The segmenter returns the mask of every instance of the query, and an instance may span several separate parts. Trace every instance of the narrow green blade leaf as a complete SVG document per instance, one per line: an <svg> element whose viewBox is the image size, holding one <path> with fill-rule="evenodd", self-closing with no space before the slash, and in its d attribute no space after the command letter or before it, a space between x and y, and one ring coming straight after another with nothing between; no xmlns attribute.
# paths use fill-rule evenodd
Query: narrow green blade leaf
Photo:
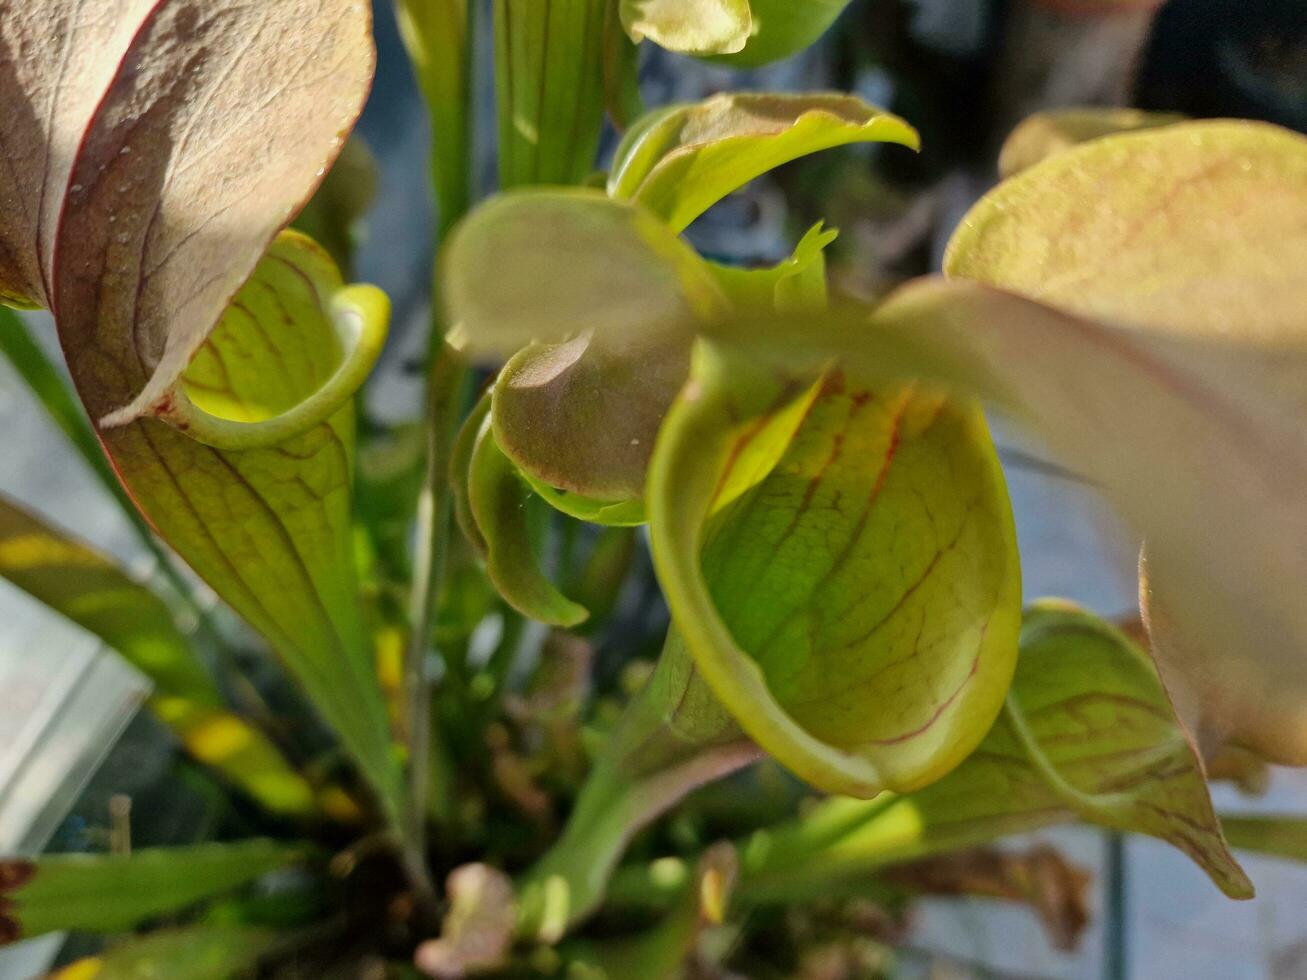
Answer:
<svg viewBox="0 0 1307 980"><path fill-rule="evenodd" d="M109 933L128 931L159 916L181 912L205 900L247 884L269 872L303 860L305 848L266 840L254 840L232 844L202 844L185 847L142 850L130 855L48 855L32 861L0 860L0 884L6 900L0 920L3 934L8 941L63 930Z"/></svg>
<svg viewBox="0 0 1307 980"><path fill-rule="evenodd" d="M825 894L887 866L1078 818L1107 827L1157 836L1184 850L1231 897L1251 897L1253 887L1229 853L1213 811L1200 762L1146 656L1116 631L1089 615L1058 603L1037 606L1028 616L1008 708L969 759L943 779L913 794L869 801L829 800L802 820L775 832L761 833L744 848L746 877L740 890L758 901L792 901L796 895Z"/></svg>
<svg viewBox="0 0 1307 980"><path fill-rule="evenodd" d="M771 376L701 348L694 374L665 421L651 467L648 505L655 563L676 624L706 681L747 733L777 759L820 788L862 796L923 785L947 773L980 741L1002 704L1015 661L1020 613L1019 572L1011 513L997 460L979 411L911 386L855 387L833 373L806 411L786 452L759 484L708 520L752 430L796 402L805 385L777 386Z"/></svg>
<svg viewBox="0 0 1307 980"><path fill-rule="evenodd" d="M166 604L99 552L49 526L0 495L0 576L102 639L155 684L149 703L152 711L174 731L182 745L198 760L211 766L273 812L301 815L313 812L313 793L307 782L293 770L270 741L247 722L228 710L216 685L178 629Z"/></svg>
<svg viewBox="0 0 1307 980"><path fill-rule="evenodd" d="M399 28L428 108L432 137L432 172L440 220L441 240L454 222L468 210L471 192L470 174L471 68L469 22L471 10L469 0L398 0L397 9Z"/></svg>
<svg viewBox="0 0 1307 980"><path fill-rule="evenodd" d="M495 0L495 52L499 121L500 185L505 189L531 184L580 184L593 169L604 113L603 40L606 0Z"/></svg>
<svg viewBox="0 0 1307 980"><path fill-rule="evenodd" d="M1220 820L1226 840L1232 847L1278 857L1307 862L1307 818L1295 815L1271 816L1222 814Z"/></svg>
<svg viewBox="0 0 1307 980"><path fill-rule="evenodd" d="M147 588L134 580L103 554L57 530L7 498L0 496L0 575L35 598L102 639L167 693L215 707L223 703L218 688L180 633L166 604Z"/></svg>
<svg viewBox="0 0 1307 980"><path fill-rule="evenodd" d="M637 123L618 147L607 186L611 197L637 201L679 232L720 199L771 170L800 157L837 146L860 142L893 142L915 149L920 141L914 129L899 118L851 96L832 94L803 94L726 93L697 104L678 106L663 110L647 123Z"/></svg>
<svg viewBox="0 0 1307 980"><path fill-rule="evenodd" d="M77 960L51 975L48 980L153 980L170 977L184 977L188 980L226 980L247 974L263 956L273 949L278 940L276 932L248 927L221 925L200 925L183 928L158 931L142 937L134 937L111 947L102 954Z"/></svg>

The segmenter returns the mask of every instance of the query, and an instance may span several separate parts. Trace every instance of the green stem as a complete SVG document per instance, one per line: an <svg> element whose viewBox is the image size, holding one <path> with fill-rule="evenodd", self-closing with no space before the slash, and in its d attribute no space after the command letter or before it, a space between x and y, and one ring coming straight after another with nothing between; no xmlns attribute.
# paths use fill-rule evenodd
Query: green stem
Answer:
<svg viewBox="0 0 1307 980"><path fill-rule="evenodd" d="M410 639L405 664L405 679L409 749L409 789L408 812L404 830L405 862L416 889L435 896L426 867L426 822L431 781L433 688L427 664L433 618L444 583L446 563L452 531L452 511L447 476L451 450L471 374L461 356L446 344L435 358L429 377L428 392L426 469L417 512L417 545L410 609Z"/></svg>
<svg viewBox="0 0 1307 980"><path fill-rule="evenodd" d="M596 909L603 899L610 878L632 837L691 791L757 761L762 752L705 702L678 638L672 637L653 677L630 704L607 749L586 780L562 836L519 881L519 934L551 943Z"/></svg>
<svg viewBox="0 0 1307 980"><path fill-rule="evenodd" d="M403 834L404 865L419 896L435 896L426 862L426 822L432 789L431 760L443 757L438 747L433 752L432 682L427 667L432 621L440 600L451 529L447 471L450 450L462 409L470 372L456 352L442 343L443 327L434 290L432 328L428 356L427 427L427 464L417 512L417 540L410 605L410 639L405 666L409 752L409 799ZM429 111L433 140L431 168L438 209L437 249L471 204L472 93L474 10L470 0L398 0L399 25Z"/></svg>

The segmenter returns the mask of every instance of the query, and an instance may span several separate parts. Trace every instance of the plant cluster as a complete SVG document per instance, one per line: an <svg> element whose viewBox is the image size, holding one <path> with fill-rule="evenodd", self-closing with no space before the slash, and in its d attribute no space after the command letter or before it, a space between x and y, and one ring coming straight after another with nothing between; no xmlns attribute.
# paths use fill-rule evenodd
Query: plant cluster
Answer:
<svg viewBox="0 0 1307 980"><path fill-rule="evenodd" d="M1083 929L1085 875L1052 852L990 849L1002 836L1074 820L1159 838L1186 852L1233 899L1253 893L1228 844L1301 854L1297 822L1216 816L1208 776L1307 761L1307 507L1307 441L1301 425L1307 357L1307 139L1267 124L1088 109L1045 114L1025 122L1003 148L1003 179L959 224L942 271L870 300L829 289L824 252L838 234L818 222L779 265L752 269L700 256L682 235L705 211L754 180L797 158L857 142L909 154L920 140L909 122L848 94L731 93L646 110L636 77L641 43L744 68L800 52L830 27L848 0L495 0L488 25L469 0L397 0L401 26L431 116L439 238L424 419L410 426L359 425L357 399L383 348L390 309L380 289L347 283L354 224L367 203L367 152L348 135L369 92L374 59L369 7L360 0L1 0L0 301L51 311L73 388L3 308L0 345L132 520L166 574L151 586L14 502L0 499L0 575L103 639L154 682L149 708L223 785L255 834L186 846L0 861L0 941L66 929L121 937L62 977L541 976L596 977L881 975L914 895L981 894L1028 902L1063 946ZM1056 599L1024 607L1015 524L985 409L1008 413L1111 501L1140 536L1142 624L1113 624ZM472 84L481 26L493 32L500 192L474 204ZM306 700L301 715L272 712L231 653L245 641L226 609L250 627ZM645 547L671 620L661 642L630 613ZM606 124L623 133L604 173L593 172ZM224 603L206 609L175 553Z"/></svg>

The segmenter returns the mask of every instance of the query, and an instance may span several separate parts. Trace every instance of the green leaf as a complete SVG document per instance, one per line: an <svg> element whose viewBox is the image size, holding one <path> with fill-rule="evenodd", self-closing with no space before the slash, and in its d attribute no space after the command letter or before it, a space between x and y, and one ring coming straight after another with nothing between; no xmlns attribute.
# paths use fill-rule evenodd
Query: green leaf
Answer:
<svg viewBox="0 0 1307 980"><path fill-rule="evenodd" d="M659 422L687 374L692 324L703 314L722 309L725 302L710 270L691 249L649 214L626 203L610 201L599 191L521 191L497 197L474 212L452 237L444 265L444 291L456 333L476 351L513 355L495 385L493 413L496 439L508 458L537 482L609 506L641 498L645 471ZM518 351L533 338L552 343ZM483 270L493 266L505 274L489 278ZM581 331L601 327L595 338Z"/></svg>
<svg viewBox="0 0 1307 980"><path fill-rule="evenodd" d="M519 477L514 467L497 445L489 420L484 418L474 442L469 463L468 503L483 543L487 574L506 601L523 614L548 624L563 627L577 625L588 617L587 611L561 594L546 578L533 551L526 509L532 491Z"/></svg>
<svg viewBox="0 0 1307 980"><path fill-rule="evenodd" d="M825 149L858 142L893 142L916 149L920 138L907 123L850 95L826 94L723 93L698 104L669 107L633 126L617 149L607 187L612 197L640 203L679 232L720 199L782 164Z"/></svg>
<svg viewBox="0 0 1307 980"><path fill-rule="evenodd" d="M358 598L351 539L351 492L354 427L353 407L346 401L328 421L275 447L224 451L204 446L172 427L149 419L101 434L123 480L145 514L206 581L266 637L387 802L398 794L398 768L390 749L386 717ZM244 424L274 416L321 389L340 355L327 315L340 278L326 254L300 235L284 233L186 372L184 387L200 410Z"/></svg>
<svg viewBox="0 0 1307 980"><path fill-rule="evenodd" d="M638 498L614 501L599 500L550 486L529 473L519 470L519 475L526 481L535 494L562 513L582 521L614 528L633 527L646 523L647 519L642 499Z"/></svg>
<svg viewBox="0 0 1307 980"><path fill-rule="evenodd" d="M791 257L770 268L750 269L714 264L710 265L719 284L735 308L742 310L799 312L824 309L827 304L827 291L824 249L838 237L836 229L826 230L823 222L818 222L804 236L797 245Z"/></svg>
<svg viewBox="0 0 1307 980"><path fill-rule="evenodd" d="M916 793L867 801L836 799L824 802L799 822L759 834L742 849L745 865L739 893L753 901L793 901L800 896L828 895L887 866L1078 818L1113 829L1148 834L1170 842L1194 859L1228 896L1247 899L1253 887L1229 853L1211 805L1201 764L1187 735L1175 717L1157 674L1145 654L1101 620L1062 604L1045 603L1029 612L1022 634L1022 648L1007 707L979 747L951 774Z"/></svg>
<svg viewBox="0 0 1307 980"><path fill-rule="evenodd" d="M142 937L134 937L111 947L102 954L80 959L50 975L49 980L155 980L162 977L185 977L189 980L228 980L235 976L243 976L258 963L259 959L274 949L279 937L274 932L247 927L224 925L201 925L176 929L158 931Z"/></svg>
<svg viewBox="0 0 1307 980"><path fill-rule="evenodd" d="M563 831L546 853L515 883L518 900L518 935L552 943L601 905L609 879L633 836L692 790L756 762L762 754L718 701L698 672L677 629L671 629L654 673L627 707L587 777Z"/></svg>
<svg viewBox="0 0 1307 980"><path fill-rule="evenodd" d="M752 16L752 32L743 49L734 54L716 56L711 59L736 68L755 68L794 55L810 46L824 34L848 5L849 0L749 0Z"/></svg>
<svg viewBox="0 0 1307 980"><path fill-rule="evenodd" d="M1307 580L1307 513L1300 490L1307 478L1307 434L1300 423L1307 398L1307 244L1307 138L1264 124L1210 120L1106 137L1065 151L1005 182L977 205L954 236L945 262L948 275L997 286L1045 305L1039 306L976 288L935 295L936 330L1034 426L1070 466L1100 485L1147 541L1148 570L1146 594L1153 646L1183 713L1194 714L1203 733L1234 738L1278 762L1307 763L1307 610L1296 585Z"/></svg>
<svg viewBox="0 0 1307 980"><path fill-rule="evenodd" d="M201 844L184 847L141 850L129 855L47 855L32 861L17 859L0 861L0 879L7 902L0 920L0 932L10 941L62 930L109 933L129 931L159 916L179 913L203 901L246 884L274 870L301 861L306 853L302 847L258 839L234 844Z"/></svg>
<svg viewBox="0 0 1307 980"><path fill-rule="evenodd" d="M804 413L785 455L753 488L713 517L752 430L794 407L806 384L777 384L774 375L700 346L694 373L664 423L651 467L648 505L655 563L677 627L708 685L749 735L778 760L822 789L862 796L923 785L947 773L978 743L1000 709L1015 662L1020 613L1020 580L1010 507L992 444L978 408L950 402L937 391L899 384L868 390L832 373Z"/></svg>
<svg viewBox="0 0 1307 980"><path fill-rule="evenodd" d="M455 340L477 354L509 358L529 342L564 342L590 328L599 328L633 344L665 333L685 337L685 324L725 309L720 290L700 257L651 213L588 189L527 189L497 195L474 210L451 237L442 268L443 295Z"/></svg>
<svg viewBox="0 0 1307 980"><path fill-rule="evenodd" d="M724 54L742 51L749 38L752 25L750 0L618 0L622 24L633 40L638 42L646 38L671 51L694 54Z"/></svg>
<svg viewBox="0 0 1307 980"><path fill-rule="evenodd" d="M1301 861L1307 861L1307 818L1294 815L1271 816L1222 814L1220 820L1227 842L1234 848Z"/></svg>
<svg viewBox="0 0 1307 980"><path fill-rule="evenodd" d="M1087 107L1060 109L1037 113L1023 120L1004 141L997 167L1001 176L1007 178L1077 144L1117 133L1160 127L1184 121L1182 114L1151 112L1127 108Z"/></svg>
<svg viewBox="0 0 1307 980"><path fill-rule="evenodd" d="M517 352L502 370L494 390L494 424L497 443L547 501L575 517L612 524L640 522L648 461L660 424L687 375L693 326L730 306L795 309L817 307L826 301L822 250L835 235L816 226L801 241L793 257L770 270L736 270L708 265L663 226L637 208L592 192L533 192L504 195L477 210L453 237L444 269L445 290L460 337L476 351ZM493 278L480 274L489 261L512 274ZM517 350L532 339L554 341Z"/></svg>
<svg viewBox="0 0 1307 980"><path fill-rule="evenodd" d="M604 110L603 41L606 0L494 0L496 86L498 95L500 183L504 190L528 184L580 184L594 168Z"/></svg>
<svg viewBox="0 0 1307 980"><path fill-rule="evenodd" d="M399 27L428 110L432 137L432 171L440 222L439 239L443 239L455 221L468 210L471 192L470 170L471 166L471 67L470 0L399 0L396 13Z"/></svg>
<svg viewBox="0 0 1307 980"><path fill-rule="evenodd" d="M0 576L103 640L154 682L161 691L213 706L223 703L219 690L178 629L166 604L102 553L52 527L4 496L0 496Z"/></svg>
<svg viewBox="0 0 1307 980"><path fill-rule="evenodd" d="M155 684L149 703L153 712L173 730L182 744L197 760L211 766L273 812L298 815L313 813L313 793L307 782L292 769L273 744L247 722L225 708L220 691L174 623L170 610L156 595L132 579L103 554L49 526L0 495L0 576L102 639Z"/></svg>

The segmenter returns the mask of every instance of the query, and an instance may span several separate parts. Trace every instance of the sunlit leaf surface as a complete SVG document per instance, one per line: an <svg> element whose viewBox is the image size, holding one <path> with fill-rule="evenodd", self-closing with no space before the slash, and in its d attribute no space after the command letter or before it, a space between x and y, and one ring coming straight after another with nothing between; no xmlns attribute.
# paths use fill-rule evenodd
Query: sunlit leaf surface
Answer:
<svg viewBox="0 0 1307 980"><path fill-rule="evenodd" d="M841 145L862 142L892 142L915 148L919 137L909 124L852 96L832 94L725 93L696 104L675 106L659 111L631 128L616 152L607 187L611 197L636 201L666 221L676 232L684 229L710 206L762 174L799 157Z"/></svg>

